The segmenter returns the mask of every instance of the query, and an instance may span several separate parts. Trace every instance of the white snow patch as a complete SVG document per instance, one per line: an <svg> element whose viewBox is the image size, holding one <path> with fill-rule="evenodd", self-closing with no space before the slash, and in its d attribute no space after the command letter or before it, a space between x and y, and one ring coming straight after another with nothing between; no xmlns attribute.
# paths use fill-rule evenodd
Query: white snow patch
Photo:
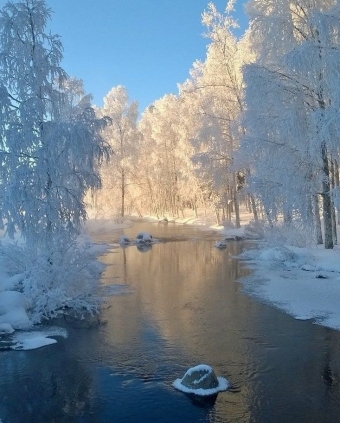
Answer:
<svg viewBox="0 0 340 423"><path fill-rule="evenodd" d="M242 255L252 260L253 275L243 281L247 293L275 306L289 314L297 319L313 319L315 323L335 329L340 330L340 275L340 249L327 250L316 248L302 248L286 246L274 249L270 248L262 251L252 250L250 254Z"/></svg>
<svg viewBox="0 0 340 423"><path fill-rule="evenodd" d="M318 269L315 266L307 264L305 264L301 266L301 269L307 271L315 271Z"/></svg>
<svg viewBox="0 0 340 423"><path fill-rule="evenodd" d="M57 343L57 340L50 337L54 337L59 336L67 339L67 332L65 329L57 327L52 327L40 331L16 332L12 339L15 344L10 349L17 350L30 350L40 348L49 345Z"/></svg>
<svg viewBox="0 0 340 423"><path fill-rule="evenodd" d="M1 324L0 325L0 335L3 334L10 334L14 332L15 331L11 325L7 323L3 323Z"/></svg>
<svg viewBox="0 0 340 423"><path fill-rule="evenodd" d="M36 349L53 344L57 343L58 342L54 339L49 338L42 336L38 336L38 335L33 337L24 339L13 346L11 349L16 350L31 350Z"/></svg>
<svg viewBox="0 0 340 423"><path fill-rule="evenodd" d="M217 392L226 391L229 387L230 385L226 378L221 377L217 377L219 385L215 388L209 389L201 389L203 388L196 389L192 389L185 387L187 386L182 385L182 379L177 379L173 382L173 386L180 391L201 396L208 396L213 395L219 393Z"/></svg>
<svg viewBox="0 0 340 423"><path fill-rule="evenodd" d="M26 311L30 304L27 298L22 293L15 291L5 291L0 293L0 324L9 324L15 329L26 329L32 325Z"/></svg>

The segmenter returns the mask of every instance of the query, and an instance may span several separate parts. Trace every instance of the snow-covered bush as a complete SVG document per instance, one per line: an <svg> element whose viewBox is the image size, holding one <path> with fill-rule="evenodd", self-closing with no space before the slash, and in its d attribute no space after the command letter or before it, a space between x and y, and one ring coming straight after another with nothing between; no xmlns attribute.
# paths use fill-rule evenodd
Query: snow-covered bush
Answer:
<svg viewBox="0 0 340 423"><path fill-rule="evenodd" d="M226 220L222 222L222 227L223 225L224 229L235 229L236 227L234 223L230 221Z"/></svg>
<svg viewBox="0 0 340 423"><path fill-rule="evenodd" d="M245 226L244 235L246 239L263 239L264 237L264 222L260 222L250 221L248 225Z"/></svg>
<svg viewBox="0 0 340 423"><path fill-rule="evenodd" d="M52 318L71 311L81 316L87 313L96 313L101 300L96 294L101 269L96 261L90 245L78 245L75 239L68 241L56 238L50 251L43 251L38 247L34 248L25 248L12 243L1 247L1 251L5 256L9 274L23 274L22 280L16 288L25 295L32 305L28 311L32 322L37 323L44 319Z"/></svg>
<svg viewBox="0 0 340 423"><path fill-rule="evenodd" d="M289 245L299 247L306 247L315 245L315 240L316 238L315 233L312 227L308 227L306 224L302 225L297 222L292 222L288 224L281 223L277 223L273 228L266 227L264 233L264 237L266 241L273 245Z"/></svg>

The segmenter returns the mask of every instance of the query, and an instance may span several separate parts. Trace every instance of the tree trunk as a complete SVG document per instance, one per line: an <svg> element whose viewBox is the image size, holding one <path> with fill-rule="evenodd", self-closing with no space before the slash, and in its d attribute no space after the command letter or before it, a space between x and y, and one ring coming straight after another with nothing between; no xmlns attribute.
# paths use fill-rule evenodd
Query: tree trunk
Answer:
<svg viewBox="0 0 340 423"><path fill-rule="evenodd" d="M236 227L239 228L241 227L240 220L239 202L238 197L236 180L236 176L234 172L233 177L234 186L233 193L233 198L235 215L235 219Z"/></svg>
<svg viewBox="0 0 340 423"><path fill-rule="evenodd" d="M337 161L335 159L334 161L334 177L335 187L338 188L340 183L339 166ZM336 208L337 216L337 224L340 225L340 208L338 207Z"/></svg>
<svg viewBox="0 0 340 423"><path fill-rule="evenodd" d="M337 228L336 213L334 205L333 200L331 202L331 207L332 227L333 241L336 246L337 243ZM332 159L330 162L330 172L331 178L330 180L331 184L331 188L334 189L336 185L335 178L335 167L334 162Z"/></svg>
<svg viewBox="0 0 340 423"><path fill-rule="evenodd" d="M314 213L315 219L316 239L317 245L319 245L323 244L323 239L321 225L320 211L319 202L317 195L314 195L313 198Z"/></svg>
<svg viewBox="0 0 340 423"><path fill-rule="evenodd" d="M257 223L259 221L257 209L254 197L251 195L249 195L251 207L253 214L254 217L254 221Z"/></svg>
<svg viewBox="0 0 340 423"><path fill-rule="evenodd" d="M125 173L123 168L121 173L122 177L121 190L121 217L124 217L125 211Z"/></svg>
<svg viewBox="0 0 340 423"><path fill-rule="evenodd" d="M220 225L220 219L219 212L217 208L215 208L216 217L217 225Z"/></svg>
<svg viewBox="0 0 340 423"><path fill-rule="evenodd" d="M325 141L322 146L322 153L323 171L324 175L322 185L323 190L322 194L323 202L323 207L324 229L324 235L325 239L324 241L325 249L333 249L334 245L333 241L332 220L332 206L330 193L329 166L328 160L327 149Z"/></svg>

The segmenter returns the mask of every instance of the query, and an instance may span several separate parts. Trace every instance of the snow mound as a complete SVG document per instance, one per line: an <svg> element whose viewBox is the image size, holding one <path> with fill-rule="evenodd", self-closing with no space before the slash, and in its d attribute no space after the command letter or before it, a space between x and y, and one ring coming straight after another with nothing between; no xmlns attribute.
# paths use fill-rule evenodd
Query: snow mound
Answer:
<svg viewBox="0 0 340 423"><path fill-rule="evenodd" d="M26 311L30 305L29 301L25 295L19 292L15 291L5 291L0 293L0 324L7 324L11 325L15 329L24 329L28 328L32 326L31 322Z"/></svg>
<svg viewBox="0 0 340 423"><path fill-rule="evenodd" d="M259 260L263 261L280 262L282 262L281 263L294 261L296 259L296 255L292 251L287 248L283 247L273 247L275 248L270 248L262 251L259 257Z"/></svg>
<svg viewBox="0 0 340 423"><path fill-rule="evenodd" d="M11 347L12 350L31 350L57 343L57 340L52 338L57 336L67 338L67 332L65 329L57 327L53 327L38 331L34 331L15 333L12 339L13 344Z"/></svg>
<svg viewBox="0 0 340 423"><path fill-rule="evenodd" d="M2 323L1 325L0 323L0 335L3 334L10 334L14 332L14 330L12 326L10 324L6 323Z"/></svg>

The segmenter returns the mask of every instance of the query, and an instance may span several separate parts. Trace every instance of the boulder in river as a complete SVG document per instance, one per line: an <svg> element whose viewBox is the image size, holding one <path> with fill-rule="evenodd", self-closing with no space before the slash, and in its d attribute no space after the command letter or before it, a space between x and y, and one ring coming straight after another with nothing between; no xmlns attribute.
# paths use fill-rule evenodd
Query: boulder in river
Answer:
<svg viewBox="0 0 340 423"><path fill-rule="evenodd" d="M154 240L153 239L152 235L146 232L141 232L137 234L136 238L136 242L137 244L150 243Z"/></svg>
<svg viewBox="0 0 340 423"><path fill-rule="evenodd" d="M210 395L214 395L219 392L227 390L229 386L229 382L225 378L216 376L213 370L210 366L203 364L190 368L185 374L182 379L176 379L173 385L176 389L186 393L200 395L205 396Z"/></svg>
<svg viewBox="0 0 340 423"><path fill-rule="evenodd" d="M124 235L120 237L119 243L122 245L127 245L131 244L131 241L129 237L128 239L128 237Z"/></svg>

